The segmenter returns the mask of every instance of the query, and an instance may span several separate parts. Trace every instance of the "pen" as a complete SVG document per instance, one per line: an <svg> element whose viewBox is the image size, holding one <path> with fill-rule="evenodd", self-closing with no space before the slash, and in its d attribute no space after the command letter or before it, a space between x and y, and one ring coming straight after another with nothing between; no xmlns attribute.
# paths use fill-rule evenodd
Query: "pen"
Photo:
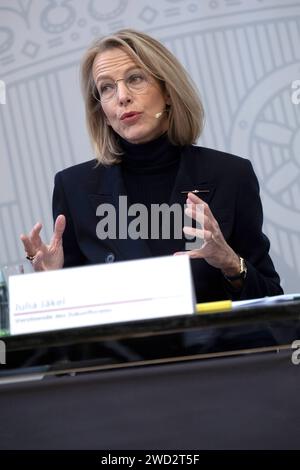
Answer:
<svg viewBox="0 0 300 470"><path fill-rule="evenodd" d="M203 314L221 312L226 311L230 311L232 308L232 301L230 300L224 300L222 301L216 301L212 302L200 303L196 304L196 313Z"/></svg>

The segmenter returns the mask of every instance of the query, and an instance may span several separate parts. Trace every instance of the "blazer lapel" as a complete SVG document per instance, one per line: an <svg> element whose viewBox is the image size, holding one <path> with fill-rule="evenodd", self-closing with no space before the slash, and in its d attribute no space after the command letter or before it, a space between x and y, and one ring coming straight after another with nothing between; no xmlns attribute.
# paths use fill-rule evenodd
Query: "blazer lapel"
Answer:
<svg viewBox="0 0 300 470"><path fill-rule="evenodd" d="M204 166L202 169L201 160L201 156L189 155L183 149L178 172L170 199L169 204L178 203L184 206L187 199L188 192L192 192L198 196L198 197L209 205L215 192L215 185L211 180L211 176L206 173ZM197 161L198 165L195 165L195 158Z"/></svg>
<svg viewBox="0 0 300 470"><path fill-rule="evenodd" d="M95 220L96 218L96 211L98 206L103 203L110 204L114 207L116 215L116 224L117 228L116 239L112 238L108 238L102 241L107 247L111 251L119 255L120 259L137 259L151 256L150 250L145 240L141 239L133 239L128 237L128 226L132 218L128 217L128 213L124 213L120 214L119 199L122 195L122 208L128 201L127 194L121 170L121 165L113 165L109 167L101 167L95 168L93 176L89 183L88 193L95 211ZM119 223L122 219L122 233L120 238L119 236L120 227ZM97 216L97 224L100 220Z"/></svg>

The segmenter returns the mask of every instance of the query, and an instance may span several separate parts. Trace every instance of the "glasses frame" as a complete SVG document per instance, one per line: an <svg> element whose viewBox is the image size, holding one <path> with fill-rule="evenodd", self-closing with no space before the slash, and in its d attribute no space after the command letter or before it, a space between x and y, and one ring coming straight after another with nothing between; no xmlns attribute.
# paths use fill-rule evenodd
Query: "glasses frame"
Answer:
<svg viewBox="0 0 300 470"><path fill-rule="evenodd" d="M127 89L130 93L138 94L142 93L145 89L147 89L151 81L149 76L145 71L141 71L145 74L146 81L146 85L140 90L133 90L126 82L126 81L130 76L131 75L135 75L133 71L128 77L122 78L115 80L111 80L112 83L114 83L114 92L112 96L108 98L104 99L101 99L99 91L94 81L94 84L92 92L92 95L95 100L102 104L103 103L111 101L117 95L118 87L118 82L120 81L124 81ZM98 97L96 96L95 92L97 93Z"/></svg>

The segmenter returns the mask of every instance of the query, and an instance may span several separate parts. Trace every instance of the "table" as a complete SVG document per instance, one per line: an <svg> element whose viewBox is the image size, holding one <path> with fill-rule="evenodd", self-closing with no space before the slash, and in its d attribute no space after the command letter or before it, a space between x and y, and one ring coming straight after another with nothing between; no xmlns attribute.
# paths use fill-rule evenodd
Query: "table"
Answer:
<svg viewBox="0 0 300 470"><path fill-rule="evenodd" d="M1 413L0 444L1 449L204 449L299 449L300 409L298 402L300 379L300 367L292 363L292 341L299 338L300 301L285 304L214 315L173 318L87 329L80 331L59 332L28 338L21 348L22 338L11 338L8 342L9 353L23 354L41 349L41 342L52 351L73 351L73 357L50 364L40 362L37 355L30 365L2 370L0 377L0 401ZM83 348L75 355L74 350L79 344ZM93 346L85 356L87 344ZM101 356L98 347L107 354ZM204 342L209 337L209 348ZM140 348L146 342L148 347Z"/></svg>

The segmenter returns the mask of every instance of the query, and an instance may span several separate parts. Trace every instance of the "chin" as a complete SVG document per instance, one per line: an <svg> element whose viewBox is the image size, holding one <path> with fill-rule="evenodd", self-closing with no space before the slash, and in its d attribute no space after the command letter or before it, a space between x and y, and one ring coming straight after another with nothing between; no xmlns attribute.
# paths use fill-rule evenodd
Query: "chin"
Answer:
<svg viewBox="0 0 300 470"><path fill-rule="evenodd" d="M147 142L145 141L151 140L151 136L150 138L148 134L148 136L141 132L128 132L124 133L124 138L128 141L134 144L137 144Z"/></svg>
<svg viewBox="0 0 300 470"><path fill-rule="evenodd" d="M125 132L123 138L130 142L131 143L136 144L140 144L149 142L159 137L164 131L162 129L160 132L150 131L146 132L138 131L134 131L132 128L132 132Z"/></svg>

